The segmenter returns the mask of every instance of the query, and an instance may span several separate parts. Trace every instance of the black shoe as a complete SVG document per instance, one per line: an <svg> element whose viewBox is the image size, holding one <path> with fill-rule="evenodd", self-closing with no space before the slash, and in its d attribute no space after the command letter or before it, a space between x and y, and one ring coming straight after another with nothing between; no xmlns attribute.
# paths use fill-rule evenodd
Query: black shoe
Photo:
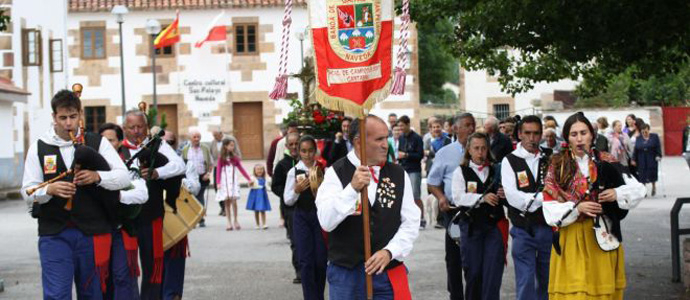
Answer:
<svg viewBox="0 0 690 300"><path fill-rule="evenodd" d="M442 225L438 223L434 225L434 228L438 229L442 229L444 228L443 225Z"/></svg>
<svg viewBox="0 0 690 300"><path fill-rule="evenodd" d="M201 222L200 220L199 227L206 227L205 222L203 219Z"/></svg>
<svg viewBox="0 0 690 300"><path fill-rule="evenodd" d="M420 229L425 229L427 222L425 219L422 219L420 222Z"/></svg>
<svg viewBox="0 0 690 300"><path fill-rule="evenodd" d="M292 284L301 284L302 281L300 277L295 277L297 278L294 278L292 282L294 283Z"/></svg>

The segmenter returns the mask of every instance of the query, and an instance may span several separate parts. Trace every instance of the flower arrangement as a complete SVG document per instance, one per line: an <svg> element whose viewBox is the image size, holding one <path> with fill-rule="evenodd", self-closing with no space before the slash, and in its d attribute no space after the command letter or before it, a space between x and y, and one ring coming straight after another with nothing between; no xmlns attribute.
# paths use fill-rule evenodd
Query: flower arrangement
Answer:
<svg viewBox="0 0 690 300"><path fill-rule="evenodd" d="M298 129L302 132L313 136L318 139L332 137L334 133L340 130L341 123L343 119L343 114L323 108L319 103L309 103L305 107L300 99L289 99L291 108L292 106L292 111L288 113L287 117L283 119L283 124L287 125L294 122L298 124Z"/></svg>

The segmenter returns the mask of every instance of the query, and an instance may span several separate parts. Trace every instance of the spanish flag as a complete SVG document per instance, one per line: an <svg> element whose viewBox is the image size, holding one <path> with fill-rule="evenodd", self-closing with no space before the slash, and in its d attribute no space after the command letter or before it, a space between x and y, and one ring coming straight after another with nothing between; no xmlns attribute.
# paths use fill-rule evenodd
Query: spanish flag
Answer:
<svg viewBox="0 0 690 300"><path fill-rule="evenodd" d="M176 18L173 23L168 26L162 31L157 36L154 41L154 47L157 49L173 45L180 41L180 36L178 22L179 24L179 12L178 10Z"/></svg>

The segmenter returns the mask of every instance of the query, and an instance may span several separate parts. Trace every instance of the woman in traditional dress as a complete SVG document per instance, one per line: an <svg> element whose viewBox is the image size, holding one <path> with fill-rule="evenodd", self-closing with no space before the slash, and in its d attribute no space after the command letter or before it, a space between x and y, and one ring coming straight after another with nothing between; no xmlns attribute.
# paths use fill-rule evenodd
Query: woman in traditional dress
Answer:
<svg viewBox="0 0 690 300"><path fill-rule="evenodd" d="M622 242L620 223L630 209L636 206L644 196L644 186L628 175L621 173L621 167L610 154L592 150L595 133L591 124L582 113L576 113L567 119L563 128L563 135L568 144L559 154L555 154L545 180L544 199L543 207L545 219L548 224L556 227L550 263L548 297L553 300L566 299L622 299L626 283L623 246L615 242ZM599 231L599 240L594 229L595 224L599 224L606 232Z"/></svg>

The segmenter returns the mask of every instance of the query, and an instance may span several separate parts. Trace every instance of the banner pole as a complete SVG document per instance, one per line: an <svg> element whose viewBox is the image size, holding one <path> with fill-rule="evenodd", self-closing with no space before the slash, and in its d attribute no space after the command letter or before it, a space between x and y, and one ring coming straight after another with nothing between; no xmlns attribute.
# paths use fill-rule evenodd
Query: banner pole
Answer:
<svg viewBox="0 0 690 300"><path fill-rule="evenodd" d="M364 262L368 261L371 256L370 224L368 192L367 186L364 186L360 195L362 211L364 248ZM367 166L366 145L366 120L367 114L365 113L360 119L359 133L360 141L360 160L362 166ZM366 278L367 300L373 300L373 287L372 276L366 273Z"/></svg>

